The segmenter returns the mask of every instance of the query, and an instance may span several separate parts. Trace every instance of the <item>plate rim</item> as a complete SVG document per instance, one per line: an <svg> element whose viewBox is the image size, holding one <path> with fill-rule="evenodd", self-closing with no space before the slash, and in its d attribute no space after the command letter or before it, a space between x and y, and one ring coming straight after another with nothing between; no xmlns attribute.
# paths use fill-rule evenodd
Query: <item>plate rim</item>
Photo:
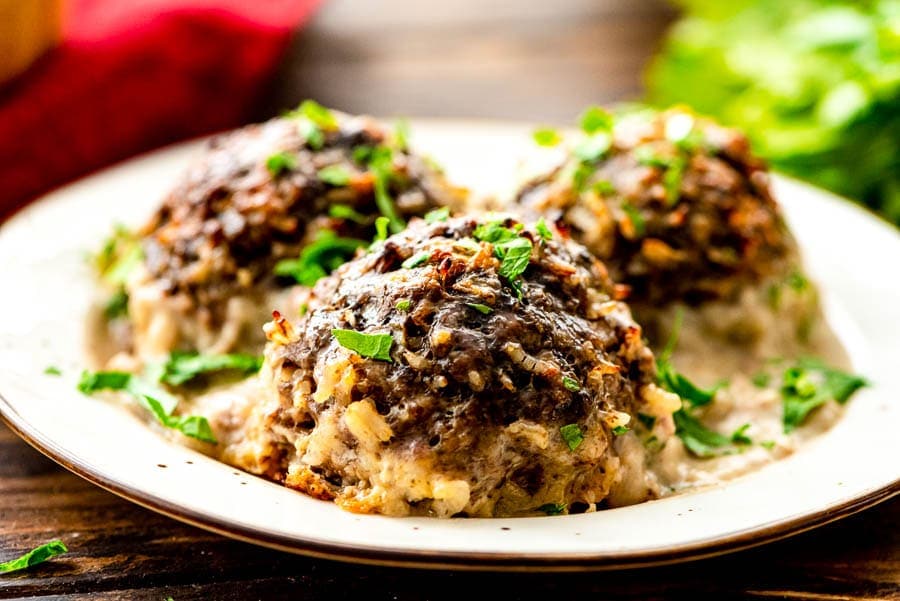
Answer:
<svg viewBox="0 0 900 601"><path fill-rule="evenodd" d="M457 569L473 571L529 571L552 572L593 571L654 567L704 559L768 544L820 527L857 513L900 495L900 477L889 483L838 505L827 507L812 513L729 534L677 545L634 552L618 552L595 554L552 553L545 556L522 556L510 553L455 551L420 551L364 547L285 535L252 528L179 506L156 495L121 483L104 475L101 469L82 460L58 446L20 416L11 403L0 392L0 420L28 444L70 472L128 501L186 524L237 540L281 551L317 558L380 566L426 569Z"/></svg>
<svg viewBox="0 0 900 601"><path fill-rule="evenodd" d="M836 521L900 495L900 476L888 483L837 504L820 508L814 511L703 539L634 551L568 552L522 555L505 551L424 550L356 545L282 533L264 528L257 528L198 510L182 507L152 492L121 482L106 474L102 468L78 457L53 441L18 413L13 402L0 394L0 420L28 444L70 472L132 503L190 525L234 539L282 551L324 559L393 567L470 570L475 571L534 571L541 572L596 571L660 566L708 558L763 545L790 537ZM176 143L124 160L55 189L9 215L0 222L0 231L10 222L23 217L30 208L71 188L137 162L174 150L199 145L207 136ZM861 218L876 222L878 227L894 230L891 224L864 207L807 183L779 173L772 173L772 179L780 179L836 200ZM414 123L444 126L471 123L509 128L520 128L530 124L516 121L418 118Z"/></svg>

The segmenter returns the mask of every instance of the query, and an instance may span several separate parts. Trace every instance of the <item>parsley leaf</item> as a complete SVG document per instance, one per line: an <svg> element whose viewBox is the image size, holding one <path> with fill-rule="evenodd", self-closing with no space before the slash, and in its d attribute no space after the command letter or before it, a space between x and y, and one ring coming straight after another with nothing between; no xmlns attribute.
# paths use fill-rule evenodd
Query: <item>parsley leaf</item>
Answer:
<svg viewBox="0 0 900 601"><path fill-rule="evenodd" d="M638 237L642 237L645 233L646 229L645 221L640 211L632 205L628 203L622 203L622 210L627 216L634 228L635 233Z"/></svg>
<svg viewBox="0 0 900 601"><path fill-rule="evenodd" d="M730 438L706 428L701 422L681 408L673 414L677 434L688 450L699 457L711 457L719 454L718 449L731 443Z"/></svg>
<svg viewBox="0 0 900 601"><path fill-rule="evenodd" d="M618 426L617 426L612 429L612 433L617 436L623 435L623 434L627 433L630 429L628 426L620 425Z"/></svg>
<svg viewBox="0 0 900 601"><path fill-rule="evenodd" d="M432 224L438 222L443 222L448 220L450 213L449 207L442 207L432 210L425 214L424 219L427 224Z"/></svg>
<svg viewBox="0 0 900 601"><path fill-rule="evenodd" d="M568 424L560 427L560 432L570 451L574 451L584 442L584 436L583 432L578 424Z"/></svg>
<svg viewBox="0 0 900 601"><path fill-rule="evenodd" d="M398 311L405 312L409 311L411 305L411 301L407 299L397 301L395 307Z"/></svg>
<svg viewBox="0 0 900 601"><path fill-rule="evenodd" d="M376 244L376 243L384 241L388 236L389 218L382 216L376 217L375 224L376 233L370 248Z"/></svg>
<svg viewBox="0 0 900 601"><path fill-rule="evenodd" d="M788 367L783 374L781 390L783 402L783 427L785 433L789 433L802 423L810 412L830 400L843 404L860 388L867 385L867 381L863 378L827 366L817 359L801 359L796 366Z"/></svg>
<svg viewBox="0 0 900 601"><path fill-rule="evenodd" d="M484 304L478 303L466 303L466 305L473 309L474 309L481 313L486 315L491 313L493 310L491 307Z"/></svg>
<svg viewBox="0 0 900 601"><path fill-rule="evenodd" d="M769 384L771 380L771 376L765 372L758 372L752 376L751 380L754 386L758 388L766 388Z"/></svg>
<svg viewBox="0 0 900 601"><path fill-rule="evenodd" d="M528 267L533 247L532 243L529 239L521 237L517 237L510 240L496 244L495 249L502 257L501 264L498 273L510 281L516 280Z"/></svg>
<svg viewBox="0 0 900 601"><path fill-rule="evenodd" d="M307 99L300 104L297 110L292 113L292 116L302 116L308 119L322 129L330 130L337 129L338 125L337 120L332 111L313 100Z"/></svg>
<svg viewBox="0 0 900 601"><path fill-rule="evenodd" d="M545 147L553 147L558 145L562 141L562 137L557 130L550 128L541 128L536 130L531 134L536 144Z"/></svg>
<svg viewBox="0 0 900 601"><path fill-rule="evenodd" d="M603 157L610 148L612 144L612 138L610 134L606 132L600 132L592 135L578 143L573 150L574 155L584 163L593 162Z"/></svg>
<svg viewBox="0 0 900 601"><path fill-rule="evenodd" d="M107 239L99 252L92 258L100 277L107 283L114 286L123 286L134 268L141 263L144 257L140 243L133 233L121 225L116 225L112 235Z"/></svg>
<svg viewBox="0 0 900 601"><path fill-rule="evenodd" d="M265 165L267 169L273 177L277 177L284 173L296 168L297 164L297 156L286 152L278 152L269 156L266 160Z"/></svg>
<svg viewBox="0 0 900 601"><path fill-rule="evenodd" d="M543 217L542 217L536 222L535 229L542 240L547 241L551 240L553 238L553 234L547 225Z"/></svg>
<svg viewBox="0 0 900 601"><path fill-rule="evenodd" d="M52 365L45 368L43 373L47 375L59 376L63 374L62 373L61 370L57 367Z"/></svg>
<svg viewBox="0 0 900 601"><path fill-rule="evenodd" d="M424 251L419 253L408 258L402 262L401 266L406 269L411 269L422 265L428 262L431 255L431 253L427 251Z"/></svg>
<svg viewBox="0 0 900 601"><path fill-rule="evenodd" d="M103 309L104 317L108 320L127 315L128 296L123 287L120 286L107 301Z"/></svg>
<svg viewBox="0 0 900 601"><path fill-rule="evenodd" d="M373 149L369 157L369 168L374 176L374 189L376 205L383 216L388 217L391 233L398 233L404 229L406 225L398 213L389 192L389 184L394 172L392 151L389 147L380 146Z"/></svg>
<svg viewBox="0 0 900 601"><path fill-rule="evenodd" d="M367 245L364 241L352 238L339 237L333 232L329 230L321 230L316 240L303 249L299 258L281 260L274 266L274 273L279 276L292 277L300 284L306 286L312 286L321 278L327 275L354 256L357 249Z"/></svg>
<svg viewBox="0 0 900 601"><path fill-rule="evenodd" d="M511 240L517 237L516 232L504 226L502 221L492 221L490 222L481 224L476 227L472 234L475 239L485 242L489 242L494 244Z"/></svg>
<svg viewBox="0 0 900 601"><path fill-rule="evenodd" d="M393 141L396 148L402 151L408 150L409 144L409 139L411 134L409 122L405 119L399 119L394 123Z"/></svg>
<svg viewBox="0 0 900 601"><path fill-rule="evenodd" d="M55 540L41 545L19 557L15 559L0 563L0 573L8 573L25 569L32 566L42 563L54 557L69 552L66 546L61 540Z"/></svg>
<svg viewBox="0 0 900 601"><path fill-rule="evenodd" d="M263 357L237 353L233 354L203 355L196 353L180 353L176 352L171 354L169 358L163 367L163 372L160 377L160 381L175 386L184 384L203 374L225 371L234 371L249 375L258 372L262 364Z"/></svg>
<svg viewBox="0 0 900 601"><path fill-rule="evenodd" d="M752 444L752 439L746 435L746 431L751 427L751 424L745 423L734 431L731 436L731 442L735 444L742 445L748 445Z"/></svg>
<svg viewBox="0 0 900 601"><path fill-rule="evenodd" d="M333 186L345 186L350 183L351 175L349 171L344 167L340 165L329 165L317 171L318 177L324 182Z"/></svg>
<svg viewBox="0 0 900 601"><path fill-rule="evenodd" d="M152 413L163 426L178 430L187 436L211 443L217 443L206 418L198 416L173 416L172 414L178 403L177 398L150 382L128 372L92 372L84 371L77 386L78 390L88 395L101 390L114 390L127 392Z"/></svg>
<svg viewBox="0 0 900 601"><path fill-rule="evenodd" d="M564 513L567 509L567 505L563 503L549 503L539 506L537 510L542 512L549 516L560 515Z"/></svg>
<svg viewBox="0 0 900 601"><path fill-rule="evenodd" d="M591 106L584 111L580 118L580 127L585 133L592 134L599 131L609 132L613 129L614 119L612 114L599 106Z"/></svg>
<svg viewBox="0 0 900 601"><path fill-rule="evenodd" d="M393 342L392 334L369 334L358 332L353 330L333 329L332 334L341 346L362 356L390 362L392 362L390 352Z"/></svg>
<svg viewBox="0 0 900 601"><path fill-rule="evenodd" d="M353 208L347 205L339 204L334 204L329 207L329 216L333 218L349 220L355 223L363 225L370 222L370 218L357 211Z"/></svg>
<svg viewBox="0 0 900 601"><path fill-rule="evenodd" d="M305 100L294 110L289 112L286 117L299 120L298 131L310 148L316 150L322 148L325 140L323 130L330 131L337 129L338 125L337 119L331 111L325 107L312 100Z"/></svg>
<svg viewBox="0 0 900 601"><path fill-rule="evenodd" d="M565 388L571 391L578 391L582 389L578 381L568 376L564 376L562 379L562 382Z"/></svg>

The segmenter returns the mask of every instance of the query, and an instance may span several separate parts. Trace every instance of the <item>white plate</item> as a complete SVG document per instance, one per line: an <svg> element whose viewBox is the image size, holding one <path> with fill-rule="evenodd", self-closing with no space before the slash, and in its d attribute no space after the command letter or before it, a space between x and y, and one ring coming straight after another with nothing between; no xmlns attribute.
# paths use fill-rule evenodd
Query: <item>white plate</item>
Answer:
<svg viewBox="0 0 900 601"><path fill-rule="evenodd" d="M776 191L804 250L810 272L821 285L828 314L851 353L855 367L875 384L854 396L843 419L833 429L795 455L726 485L634 506L588 514L541 518L444 520L356 515L230 468L165 440L120 406L76 393L75 383L83 363L83 319L91 293L91 277L82 257L104 240L114 221L138 225L152 210L199 145L194 143L166 149L128 162L53 193L14 217L0 231L0 412L13 429L46 454L74 472L130 500L178 519L230 536L295 552L385 564L497 568L564 569L645 565L700 557L774 540L839 518L900 492L900 238L893 228L839 198L797 182L776 178ZM496 189L510 182L530 127L495 123L423 122L415 127L417 145L437 157L458 181ZM63 378L43 375L48 364L63 368Z"/></svg>

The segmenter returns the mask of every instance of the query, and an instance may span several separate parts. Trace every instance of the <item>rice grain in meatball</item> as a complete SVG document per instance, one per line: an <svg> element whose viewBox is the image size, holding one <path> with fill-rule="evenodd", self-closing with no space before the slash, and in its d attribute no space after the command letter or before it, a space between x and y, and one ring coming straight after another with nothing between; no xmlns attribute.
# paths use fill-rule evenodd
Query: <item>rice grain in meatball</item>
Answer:
<svg viewBox="0 0 900 601"><path fill-rule="evenodd" d="M656 417L656 432L664 439L672 430L671 413L681 405L678 398L654 386L654 360L626 306L614 298L616 292L603 265L582 248L542 225L526 228L512 218L491 222L459 218L427 225L421 220L320 282L314 292L317 302L296 326L279 316L269 326L265 371L281 403L270 416L271 456L281 457L280 467L267 473L289 486L354 511L393 515L502 516L590 509L600 504L629 504L657 496L655 477L646 471L647 452L632 430L639 427L638 413Z"/></svg>

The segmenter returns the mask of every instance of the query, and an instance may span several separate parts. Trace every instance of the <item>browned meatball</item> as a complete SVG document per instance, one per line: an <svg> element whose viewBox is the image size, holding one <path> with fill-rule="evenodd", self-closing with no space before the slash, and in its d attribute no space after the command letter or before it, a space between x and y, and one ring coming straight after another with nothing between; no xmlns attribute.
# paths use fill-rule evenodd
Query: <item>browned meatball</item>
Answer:
<svg viewBox="0 0 900 601"><path fill-rule="evenodd" d="M743 288L785 273L795 254L795 245L770 194L766 166L752 155L745 136L679 109L662 112L642 111L600 126L596 115L589 135L565 165L528 183L519 193L516 202L526 213L541 214L556 222L607 264L613 279L631 287L630 302L660 306L677 300L693 305L712 300L734 300Z"/></svg>
<svg viewBox="0 0 900 601"><path fill-rule="evenodd" d="M248 337L260 344L260 321L255 310L269 311L278 304L269 294L290 281L276 278L272 273L279 260L293 258L325 232L338 241L327 245L322 254L309 262L316 268L298 279L307 286L372 240L378 215L391 217L391 229L398 232L408 218L442 206L457 207L462 201L462 190L448 185L439 170L406 149L405 143L370 118L345 115L308 102L290 115L213 138L204 154L191 167L143 231L144 276L130 287L138 346L150 351L173 347L223 351L237 346ZM147 339L162 332L157 341Z"/></svg>
<svg viewBox="0 0 900 601"><path fill-rule="evenodd" d="M566 511L607 501L625 503L649 499L658 493L654 478L644 470L646 449L628 427L636 427L638 411L666 421L680 402L654 386L654 360L626 306L617 300L604 266L580 246L543 227L526 227L512 219L490 222L458 218L428 225L419 220L366 255L346 264L316 286L314 307L295 327L279 316L268 328L267 373L282 399L269 424L284 464L270 475L290 486L355 511L390 514L496 516Z"/></svg>

